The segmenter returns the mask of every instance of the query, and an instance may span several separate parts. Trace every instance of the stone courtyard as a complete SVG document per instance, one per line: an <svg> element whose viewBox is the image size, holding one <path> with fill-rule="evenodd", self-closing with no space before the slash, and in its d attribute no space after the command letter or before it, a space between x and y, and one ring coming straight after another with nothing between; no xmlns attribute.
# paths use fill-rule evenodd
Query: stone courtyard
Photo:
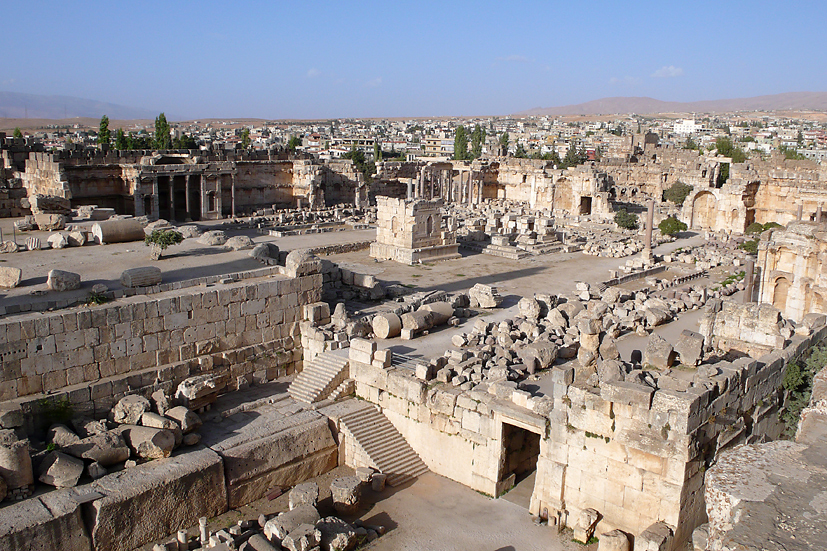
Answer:
<svg viewBox="0 0 827 551"><path fill-rule="evenodd" d="M475 162L384 163L370 183L348 163L276 156L203 158L190 152L132 152L119 160L101 155L31 153L27 159L4 157L4 174L28 195L19 197L15 218L1 219L0 292L0 547L12 549L250 549L467 549L574 549L573 539L597 550L760 549L753 534L773 522L760 503L779 501L789 515L824 515L819 499L793 505L772 492L744 491L746 471L797 485L823 479L816 436L824 432L823 376L818 374L811 398L794 400L789 373L827 337L819 260L824 240L820 203L811 194L801 207L784 213L764 195L823 180L822 169L775 159L732 169L729 184L714 188L721 160L648 145L644 162L556 169L541 162L501 157ZM664 189L680 177L696 187L681 206L662 199ZM638 213L638 228L619 228L613 214L623 206ZM670 216L687 222L688 229L667 236L657 227ZM744 247L748 225L768 225L757 237L757 256ZM142 242L156 234L181 236L163 251ZM819 529L802 522L801 535L810 545L822 541ZM792 456L799 470L788 476L777 464ZM769 164L790 164L781 178Z"/></svg>

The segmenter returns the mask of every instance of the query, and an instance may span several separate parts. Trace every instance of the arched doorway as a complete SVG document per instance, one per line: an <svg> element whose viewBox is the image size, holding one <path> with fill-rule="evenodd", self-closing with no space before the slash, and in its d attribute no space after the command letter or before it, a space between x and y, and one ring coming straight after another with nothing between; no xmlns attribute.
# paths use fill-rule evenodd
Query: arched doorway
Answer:
<svg viewBox="0 0 827 551"><path fill-rule="evenodd" d="M707 230L712 229L715 219L717 201L714 195L710 192L702 192L695 197L692 204L692 229Z"/></svg>
<svg viewBox="0 0 827 551"><path fill-rule="evenodd" d="M773 293L772 304L784 313L786 307L787 299L790 283L788 279L784 277L780 277L776 279Z"/></svg>

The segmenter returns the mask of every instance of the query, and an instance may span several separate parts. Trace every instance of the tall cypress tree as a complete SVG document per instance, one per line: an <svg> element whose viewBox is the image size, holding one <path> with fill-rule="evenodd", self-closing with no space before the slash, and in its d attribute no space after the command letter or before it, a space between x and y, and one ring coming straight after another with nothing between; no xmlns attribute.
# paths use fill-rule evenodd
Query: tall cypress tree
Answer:
<svg viewBox="0 0 827 551"><path fill-rule="evenodd" d="M171 149L172 145L172 142L170 134L170 126L166 118L164 113L161 113L155 120L155 135L153 144L156 149L163 150Z"/></svg>
<svg viewBox="0 0 827 551"><path fill-rule="evenodd" d="M111 140L111 132L109 129L109 119L107 115L103 115L100 121L98 137L98 144L104 145L104 144L108 145Z"/></svg>
<svg viewBox="0 0 827 551"><path fill-rule="evenodd" d="M459 160L464 160L468 159L468 141L467 132L464 126L460 125L455 131L454 150L454 159Z"/></svg>

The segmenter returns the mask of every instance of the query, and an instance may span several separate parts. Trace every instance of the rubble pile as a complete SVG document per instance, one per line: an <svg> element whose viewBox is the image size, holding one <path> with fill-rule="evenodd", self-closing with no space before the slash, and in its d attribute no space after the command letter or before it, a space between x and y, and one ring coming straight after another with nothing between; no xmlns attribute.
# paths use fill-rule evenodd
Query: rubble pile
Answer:
<svg viewBox="0 0 827 551"><path fill-rule="evenodd" d="M208 375L187 379L179 386L176 396L169 396L160 389L147 398L140 395L126 395L114 405L108 419L97 420L81 416L71 416L71 409L67 404L43 402L40 418L61 420L48 425L43 440L38 438L36 429L27 435L22 410L9 407L0 411L0 486L3 490L0 499L25 499L34 489L35 478L42 484L59 488L75 487L85 478L96 480L112 472L144 462L168 457L180 446L194 446L202 440L197 431L203 423L193 409L206 410L222 388Z"/></svg>
<svg viewBox="0 0 827 551"><path fill-rule="evenodd" d="M384 526L364 523L360 520L348 522L336 516L322 517L318 509L319 488L316 482L306 482L294 486L289 493L289 510L273 515L260 515L257 520L241 520L229 528L212 531L208 529L206 516L199 519L199 534L191 538L185 530L179 531L174 540L153 546L154 551L204 550L273 551L347 551L374 541L387 532ZM334 508L341 515L354 515L360 510L362 489L371 487L378 491L383 488L384 476L368 468L359 468L356 475L334 479L330 487Z"/></svg>

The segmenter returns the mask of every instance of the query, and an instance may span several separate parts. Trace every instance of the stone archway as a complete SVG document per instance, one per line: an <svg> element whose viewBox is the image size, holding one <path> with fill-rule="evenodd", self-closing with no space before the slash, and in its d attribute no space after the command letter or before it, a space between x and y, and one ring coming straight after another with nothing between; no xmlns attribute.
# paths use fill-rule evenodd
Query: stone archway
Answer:
<svg viewBox="0 0 827 551"><path fill-rule="evenodd" d="M714 195L710 192L701 192L693 199L692 206L692 229L705 230L713 229L716 215L716 211L717 201Z"/></svg>

